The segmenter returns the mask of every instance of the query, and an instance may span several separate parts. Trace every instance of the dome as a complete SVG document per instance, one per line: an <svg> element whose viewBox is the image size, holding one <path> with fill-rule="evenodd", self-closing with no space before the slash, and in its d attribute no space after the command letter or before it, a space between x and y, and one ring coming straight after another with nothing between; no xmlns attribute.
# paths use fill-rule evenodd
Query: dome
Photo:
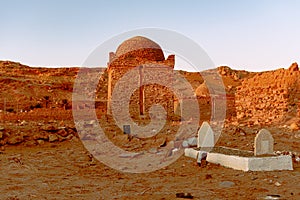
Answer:
<svg viewBox="0 0 300 200"><path fill-rule="evenodd" d="M202 96L206 96L206 97L210 95L209 89L207 87L204 81L195 91L196 96L200 96L198 97Z"/></svg>
<svg viewBox="0 0 300 200"><path fill-rule="evenodd" d="M157 61L161 61L165 60L163 52L161 48L158 44L151 40L147 38L141 36L137 36L135 37L134 37L124 41L117 49L115 55L120 58L123 57L137 57L142 58L146 60Z"/></svg>

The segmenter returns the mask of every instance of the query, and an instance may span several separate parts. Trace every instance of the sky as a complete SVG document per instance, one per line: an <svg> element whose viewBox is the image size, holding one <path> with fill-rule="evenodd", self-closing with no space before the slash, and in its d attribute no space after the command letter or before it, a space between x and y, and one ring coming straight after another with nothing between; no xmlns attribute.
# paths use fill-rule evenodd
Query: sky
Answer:
<svg viewBox="0 0 300 200"><path fill-rule="evenodd" d="M300 62L300 1L294 0L200 0L196 1L158 0L147 1L135 0L124 1L120 0L47 0L0 0L0 60L10 60L33 66L57 67L62 66L82 66L89 54L100 45L114 36L131 30L148 27L158 28L170 30L180 33L191 39L201 46L213 61L216 66L228 66L234 69L253 71L263 71L289 67L294 62ZM179 66L184 70L184 66Z"/></svg>

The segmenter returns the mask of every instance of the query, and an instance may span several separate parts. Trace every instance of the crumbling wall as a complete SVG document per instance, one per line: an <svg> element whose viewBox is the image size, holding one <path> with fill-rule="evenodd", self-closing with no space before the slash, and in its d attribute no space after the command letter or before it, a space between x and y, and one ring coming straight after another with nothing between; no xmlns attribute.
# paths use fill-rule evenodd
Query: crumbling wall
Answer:
<svg viewBox="0 0 300 200"><path fill-rule="evenodd" d="M300 95L300 72L297 63L295 63L288 69L279 69L274 71L259 73L253 77L245 80L242 83L237 89L235 97L235 103L238 121L247 119L250 123L257 124L270 124L273 122L279 122L285 120L287 116L296 116L299 111L298 106Z"/></svg>
<svg viewBox="0 0 300 200"><path fill-rule="evenodd" d="M172 77L160 77L165 75L164 70L170 71L174 69L175 59L174 55L171 55L165 60L161 49L156 49L143 48L136 50L127 52L119 56L118 49L116 54L110 52L110 61L108 64L108 93L107 102L108 113L111 113L111 105L113 100L112 95L116 85L121 87L125 87L123 91L131 84L135 84L136 90L131 95L130 102L120 101L115 105L120 105L118 109L125 108L129 102L130 115L134 118L139 117L140 114L148 116L150 107L154 104L158 104L163 106L167 112L167 116L171 116L173 114L174 106L173 99L174 101L174 94L168 89L158 84L149 84L143 87L142 89L144 97L143 106L143 113L141 113L141 101L140 97L141 95L140 86L144 80L139 80L145 75L148 79L165 80L171 81ZM135 70L133 77L127 76L130 71ZM146 70L151 72L146 74L145 66L152 68ZM122 77L125 82L121 84L119 82ZM130 95L129 93L124 95Z"/></svg>

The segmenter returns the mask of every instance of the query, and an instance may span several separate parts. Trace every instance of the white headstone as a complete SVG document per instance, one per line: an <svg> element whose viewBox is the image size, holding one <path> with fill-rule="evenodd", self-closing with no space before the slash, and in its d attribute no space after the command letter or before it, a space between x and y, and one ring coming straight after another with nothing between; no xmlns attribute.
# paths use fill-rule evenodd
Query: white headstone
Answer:
<svg viewBox="0 0 300 200"><path fill-rule="evenodd" d="M273 150L274 140L271 134L268 130L264 129L261 129L257 135L256 135L254 143L254 154L255 156L260 155L268 155L273 154Z"/></svg>
<svg viewBox="0 0 300 200"><path fill-rule="evenodd" d="M203 147L214 147L215 142L214 141L214 133L211 127L210 126L207 122L203 122L198 132L198 141L197 146L198 148Z"/></svg>

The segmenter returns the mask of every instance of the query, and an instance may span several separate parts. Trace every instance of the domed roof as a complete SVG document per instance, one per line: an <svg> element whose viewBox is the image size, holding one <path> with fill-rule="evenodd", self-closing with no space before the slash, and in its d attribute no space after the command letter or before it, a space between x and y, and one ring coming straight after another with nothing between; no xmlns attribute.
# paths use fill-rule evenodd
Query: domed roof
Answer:
<svg viewBox="0 0 300 200"><path fill-rule="evenodd" d="M203 82L195 91L196 96L209 96L210 94L209 89L207 87L205 82Z"/></svg>
<svg viewBox="0 0 300 200"><path fill-rule="evenodd" d="M148 60L161 61L165 59L164 56L163 52L161 48L158 44L151 40L145 37L139 36L135 36L137 37L134 37L124 41L117 49L115 54L117 57L121 57L128 56L128 54L132 57L142 57Z"/></svg>

